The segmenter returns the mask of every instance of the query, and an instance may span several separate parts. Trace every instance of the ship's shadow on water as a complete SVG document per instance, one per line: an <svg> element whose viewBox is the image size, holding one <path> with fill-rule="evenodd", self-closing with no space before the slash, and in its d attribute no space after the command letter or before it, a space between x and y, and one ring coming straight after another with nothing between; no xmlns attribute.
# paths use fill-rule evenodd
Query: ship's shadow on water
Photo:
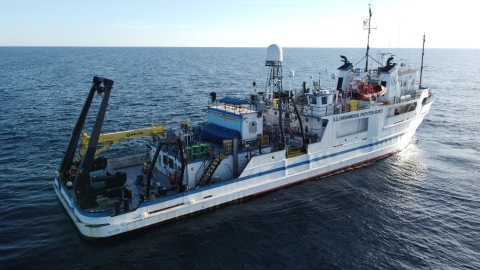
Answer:
<svg viewBox="0 0 480 270"><path fill-rule="evenodd" d="M480 177L479 135L480 120L472 110L478 106L474 94L479 91L478 81L463 78L476 78L476 63L480 62L478 50L425 50L426 65L432 67L424 70L423 79L436 95L436 100L408 148L371 164L318 179L304 182L185 218L114 237L92 241L83 239L55 196L53 179L94 74L116 80L102 133L160 124L170 127L185 119L203 121L211 93L243 97L251 91L250 84L256 80L261 91L265 74L265 48L14 48L2 47L1 52L0 99L0 132L0 235L0 268L11 269L116 269L121 268L252 269L480 269L480 186L477 181ZM291 88L300 89L303 81L308 82L319 66L333 73L340 64L338 54L360 59L365 55L364 49L319 49L285 48L284 70L295 70ZM419 66L420 49L399 49L398 56L405 55L419 60L412 65ZM111 147L112 154L140 146L139 140ZM99 99L95 99L94 109L98 109ZM89 122L85 126L89 132L93 124ZM326 86L333 83L326 77ZM193 108L186 112L183 107Z"/></svg>

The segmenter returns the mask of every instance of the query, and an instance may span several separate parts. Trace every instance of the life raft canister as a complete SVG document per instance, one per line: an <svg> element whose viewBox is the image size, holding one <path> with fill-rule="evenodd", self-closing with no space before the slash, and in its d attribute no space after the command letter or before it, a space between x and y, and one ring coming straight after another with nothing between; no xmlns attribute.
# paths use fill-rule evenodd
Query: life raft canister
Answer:
<svg viewBox="0 0 480 270"><path fill-rule="evenodd" d="M78 172L78 168L76 167L71 167L68 172L68 173L71 177L75 177L76 176Z"/></svg>

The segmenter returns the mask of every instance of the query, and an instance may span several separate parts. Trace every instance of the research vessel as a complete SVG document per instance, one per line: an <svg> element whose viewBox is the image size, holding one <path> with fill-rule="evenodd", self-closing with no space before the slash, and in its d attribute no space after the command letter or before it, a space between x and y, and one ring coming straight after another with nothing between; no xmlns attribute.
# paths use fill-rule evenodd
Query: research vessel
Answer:
<svg viewBox="0 0 480 270"><path fill-rule="evenodd" d="M54 180L54 188L58 198L82 236L89 238L103 238L143 228L190 215L231 202L351 168L385 157L407 147L435 99L430 89L422 85L423 51L420 72L402 63L397 65L392 56L372 69L366 64L364 69L356 67L342 55L335 89L322 89L318 83L297 92L283 90L283 49L274 44L267 47L265 65L269 71L265 91L252 91L248 98L229 97L217 98L215 91L210 94L206 121L194 123L182 120L176 129L167 129L159 125L141 129L102 134L103 122L114 80L95 76ZM150 137L146 148L137 153L131 153L109 158L102 157L102 152L111 145L123 140L143 136ZM83 130L85 120L97 92L102 98L90 136ZM366 62L370 58L367 45Z"/></svg>

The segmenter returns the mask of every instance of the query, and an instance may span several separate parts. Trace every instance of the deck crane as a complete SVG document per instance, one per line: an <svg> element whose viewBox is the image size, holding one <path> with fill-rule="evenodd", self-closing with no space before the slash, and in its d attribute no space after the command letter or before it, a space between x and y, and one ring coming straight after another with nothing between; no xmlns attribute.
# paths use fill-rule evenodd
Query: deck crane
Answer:
<svg viewBox="0 0 480 270"><path fill-rule="evenodd" d="M164 130L163 126L159 125L153 126L148 128L123 131L111 133L101 134L99 138L98 143L106 143L102 147L95 152L95 156L97 156L104 151L113 144L115 144L122 140L132 139L141 137L150 136L153 143L154 140L154 135L159 135L164 136ZM82 132L81 141L80 152L77 157L77 161L81 161L88 147L90 136L86 132Z"/></svg>

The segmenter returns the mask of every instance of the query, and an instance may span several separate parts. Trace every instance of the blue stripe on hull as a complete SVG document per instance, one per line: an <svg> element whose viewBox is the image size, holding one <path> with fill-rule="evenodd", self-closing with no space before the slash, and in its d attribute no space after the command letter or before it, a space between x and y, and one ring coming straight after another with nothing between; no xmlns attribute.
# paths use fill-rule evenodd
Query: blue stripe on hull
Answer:
<svg viewBox="0 0 480 270"><path fill-rule="evenodd" d="M182 197L194 194L223 186L228 185L250 179L264 176L289 169L304 165L309 165L310 163L319 161L349 153L359 150L378 145L385 142L395 139L404 134L399 134L399 135L376 142L341 151L331 154L292 164L261 172L247 176L219 183L213 186L208 186L201 188L181 193L158 199L153 202L145 202L139 205L137 209L145 207L151 206L168 201L174 200ZM107 217L109 216L103 212L88 212L81 209L75 204L75 209L82 215L86 217L92 217L96 218ZM319 175L305 179L301 179L283 186L291 185L297 182L307 181L308 179L317 177ZM347 167L355 166L354 164L346 166ZM281 186L275 188L276 189L283 187ZM260 193L270 191L267 190ZM331 173L330 171L325 174Z"/></svg>

